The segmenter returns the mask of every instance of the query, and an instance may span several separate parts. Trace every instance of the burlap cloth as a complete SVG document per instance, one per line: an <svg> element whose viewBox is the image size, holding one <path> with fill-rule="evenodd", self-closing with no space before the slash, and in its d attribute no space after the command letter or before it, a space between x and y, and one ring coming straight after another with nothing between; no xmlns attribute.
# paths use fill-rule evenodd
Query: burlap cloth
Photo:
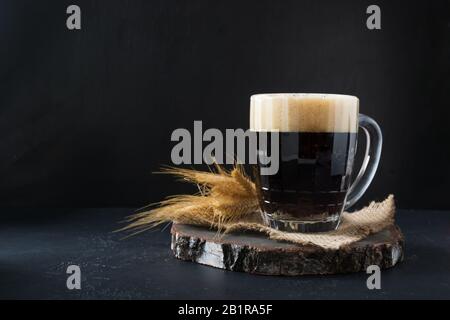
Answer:
<svg viewBox="0 0 450 320"><path fill-rule="evenodd" d="M224 228L226 233L230 232L250 230L267 234L269 238L276 240L286 241L303 245L313 245L321 247L325 249L338 249L363 239L369 235L380 231L389 226L394 224L395 208L395 203L393 195L389 195L383 202L372 202L366 207L360 210L351 213L345 212L342 217L341 223L337 229L333 231L320 233L292 233L280 231L265 226L259 213L256 213L252 216L241 221L225 225Z"/></svg>

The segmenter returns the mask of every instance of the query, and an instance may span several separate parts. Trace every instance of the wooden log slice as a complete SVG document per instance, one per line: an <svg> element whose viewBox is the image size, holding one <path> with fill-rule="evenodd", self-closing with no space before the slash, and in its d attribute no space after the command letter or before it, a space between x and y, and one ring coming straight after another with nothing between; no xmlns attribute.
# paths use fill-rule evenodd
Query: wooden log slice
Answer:
<svg viewBox="0 0 450 320"><path fill-rule="evenodd" d="M378 265L381 269L393 267L404 258L404 239L400 229L396 226L389 227L360 241L338 250L327 250L311 246L305 246L272 240L259 233L249 233L229 234L218 237L216 231L194 226L178 224L173 224L171 231L172 239L171 247L175 257L184 260L228 270L267 275L283 275L292 276L303 275L347 273L365 271L369 265Z"/></svg>

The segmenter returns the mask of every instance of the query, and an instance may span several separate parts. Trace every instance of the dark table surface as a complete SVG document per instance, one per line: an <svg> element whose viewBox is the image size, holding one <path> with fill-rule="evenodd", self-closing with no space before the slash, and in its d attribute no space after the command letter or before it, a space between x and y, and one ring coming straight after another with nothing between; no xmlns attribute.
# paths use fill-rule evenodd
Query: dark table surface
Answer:
<svg viewBox="0 0 450 320"><path fill-rule="evenodd" d="M168 229L150 231L122 241L123 234L111 232L124 224L118 223L133 210L121 208L102 209L0 209L0 298L7 299L29 298L36 299L219 299L337 299L354 298L358 299L429 298L450 298L450 212L399 210L397 220L406 238L406 251L405 260L395 268L381 271L381 290L367 290L366 283L368 275L364 273L326 276L281 277L252 275L221 270L175 259L170 250L170 237ZM66 286L66 268L73 264L81 267L81 290L68 290Z"/></svg>

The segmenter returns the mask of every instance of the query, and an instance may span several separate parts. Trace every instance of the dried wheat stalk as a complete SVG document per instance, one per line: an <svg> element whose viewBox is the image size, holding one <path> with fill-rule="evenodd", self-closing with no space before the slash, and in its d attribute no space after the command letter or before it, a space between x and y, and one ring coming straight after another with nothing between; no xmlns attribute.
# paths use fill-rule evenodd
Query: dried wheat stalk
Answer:
<svg viewBox="0 0 450 320"><path fill-rule="evenodd" d="M234 166L232 170L228 171L220 165L215 165L215 171L208 172L181 168L166 168L161 172L176 176L185 181L197 184L200 191L197 195L180 195L172 196L156 204L153 209L135 214L128 219L129 225L120 230L133 230L135 234L149 229L166 222L174 222L212 227L220 231L225 224L233 222L256 211L259 207L254 183L248 177L240 165Z"/></svg>

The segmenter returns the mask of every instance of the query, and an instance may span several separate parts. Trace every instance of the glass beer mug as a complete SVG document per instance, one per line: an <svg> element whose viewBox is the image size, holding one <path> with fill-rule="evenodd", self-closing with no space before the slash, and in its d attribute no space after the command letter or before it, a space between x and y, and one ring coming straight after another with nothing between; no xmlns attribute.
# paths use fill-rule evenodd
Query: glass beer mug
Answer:
<svg viewBox="0 0 450 320"><path fill-rule="evenodd" d="M266 225L279 230L294 232L322 232L337 229L343 211L355 204L364 193L374 177L380 158L382 143L381 130L375 121L369 117L359 113L359 99L355 96L331 94L258 94L251 97L250 118L250 130L256 132L259 140L264 133L267 139L271 139L272 134L277 134L278 146L278 171L270 175L261 174L265 164L260 158L272 152L270 142L264 146L258 145L257 152L258 164L254 166L254 175L263 219ZM365 133L366 141L365 154L361 169L353 182L351 181L353 166L357 147L358 127Z"/></svg>

